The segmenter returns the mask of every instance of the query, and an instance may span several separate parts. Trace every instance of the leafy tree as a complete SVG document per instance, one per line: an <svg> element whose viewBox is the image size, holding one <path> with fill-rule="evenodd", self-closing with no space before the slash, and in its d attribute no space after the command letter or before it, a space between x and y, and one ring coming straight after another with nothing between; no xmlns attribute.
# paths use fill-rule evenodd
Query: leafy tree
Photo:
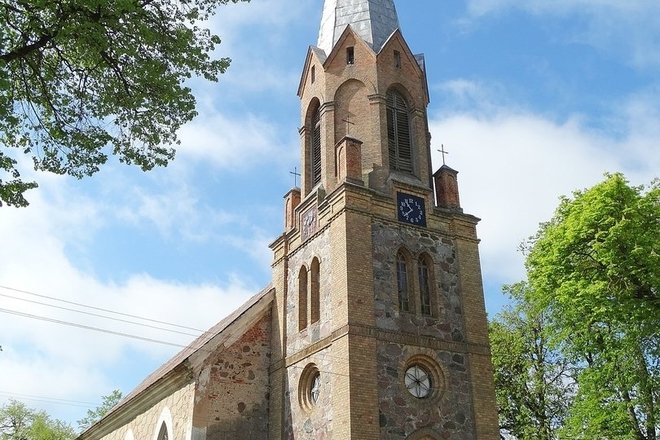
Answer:
<svg viewBox="0 0 660 440"><path fill-rule="evenodd" d="M77 422L80 432L83 432L105 416L115 405L121 401L122 397L122 392L116 388L108 395L102 397L102 404L93 410L89 409L85 417Z"/></svg>
<svg viewBox="0 0 660 440"><path fill-rule="evenodd" d="M579 389L562 434L566 439L655 440L660 436L660 355L660 186L657 180L647 187L632 187L621 174L613 174L591 189L575 192L572 198L563 198L552 220L543 225L530 244L530 251L526 261L531 289L527 293L527 297L548 319L548 328L555 341L561 341L564 354L583 368L577 377Z"/></svg>
<svg viewBox="0 0 660 440"><path fill-rule="evenodd" d="M116 154L122 162L139 165L144 171L165 164L175 156L171 145L178 144L176 131L196 115L194 98L183 82L195 74L214 81L227 69L230 60L226 58L214 59L210 56L221 40L202 25L221 5L246 0L0 0L0 144L7 148L0 152L0 204L26 206L24 192L37 186L35 182L26 182L21 179L17 158L22 153L32 157L35 169L81 177L95 173L106 162L109 153Z"/></svg>
<svg viewBox="0 0 660 440"><path fill-rule="evenodd" d="M31 409L22 403L11 399L10 402L0 407L0 440L73 440L76 436L74 430L67 424L58 420L54 420L44 412Z"/></svg>
<svg viewBox="0 0 660 440"><path fill-rule="evenodd" d="M512 436L519 440L557 440L557 430L562 426L570 403L574 394L574 382L571 377L572 367L559 351L551 347L547 333L545 314L537 311L524 299L530 288L525 282L505 287L505 292L512 296L515 303L496 317L490 324L490 337L495 373L496 395L499 409L500 427L503 435Z"/></svg>

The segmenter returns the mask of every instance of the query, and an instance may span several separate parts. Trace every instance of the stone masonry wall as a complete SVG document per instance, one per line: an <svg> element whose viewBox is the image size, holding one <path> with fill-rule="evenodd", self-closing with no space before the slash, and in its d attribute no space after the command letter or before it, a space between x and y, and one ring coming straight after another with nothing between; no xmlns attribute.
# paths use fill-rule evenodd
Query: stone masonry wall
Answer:
<svg viewBox="0 0 660 440"><path fill-rule="evenodd" d="M269 312L228 347L211 354L203 364L198 378L195 397L194 420L195 431L201 433L206 440L268 440L268 436L269 370L271 355L271 313Z"/></svg>
<svg viewBox="0 0 660 440"><path fill-rule="evenodd" d="M471 390L467 365L467 355L445 351L435 351L418 347L392 343L380 342L378 346L378 380L380 411L381 440L403 440L420 429L429 428L443 439L464 440L471 440L475 438L470 394ZM435 395L429 398L419 399L413 396L405 387L404 376L409 359L420 354L426 356L440 366L441 374L432 381Z"/></svg>
<svg viewBox="0 0 660 440"><path fill-rule="evenodd" d="M132 420L120 428L105 436L100 440L156 440L163 421L168 425L168 440L191 440L192 424L192 413L194 390L194 385L192 383L173 392L159 402L140 413Z"/></svg>
<svg viewBox="0 0 660 440"><path fill-rule="evenodd" d="M455 244L451 238L429 230L377 220L372 224L374 283L376 325L386 335L396 335L387 340L381 340L377 345L380 419L380 440L402 440L422 429L428 429L440 438L470 440L475 438L468 356L465 347L465 332ZM409 312L399 311L396 258L398 249L405 249L412 262L416 262L423 253L432 259L431 276L432 316L422 316L418 296L410 300L419 303ZM404 381L405 371L420 355L431 368L433 393L432 397L420 399L415 397L406 389ZM419 295L418 275L413 264L413 270L409 270L409 293L410 297Z"/></svg>
<svg viewBox="0 0 660 440"><path fill-rule="evenodd" d="M372 230L374 252L373 257L376 324L379 328L394 331L398 331L435 337L445 341L462 342L464 338L462 307L458 285L457 267L453 242L450 238L442 237L430 231L394 224L375 221ZM398 249L404 247L415 261L423 252L429 255L433 261L432 274L434 283L431 288L433 316L422 316L419 312L399 312L396 266L396 256ZM409 295L418 295L417 290L410 288ZM411 272L409 276L416 279L417 274Z"/></svg>
<svg viewBox="0 0 660 440"><path fill-rule="evenodd" d="M289 259L288 293L286 309L287 317L287 354L291 355L319 340L330 335L332 331L332 309L332 299L330 294L332 287L332 265L330 261L330 235L329 230L325 230L298 251ZM303 331L298 331L299 296L298 275L303 264L309 269L314 257L318 258L320 263L319 287L320 297L320 321L307 326Z"/></svg>
<svg viewBox="0 0 660 440"><path fill-rule="evenodd" d="M287 380L285 396L285 425L284 440L327 440L333 438L333 420L334 410L332 405L333 387L332 372L334 367L333 362L332 345L287 368ZM318 403L311 406L305 406L301 401L301 393L307 390L301 388L301 378L306 369L310 364L314 364L320 373L321 385Z"/></svg>

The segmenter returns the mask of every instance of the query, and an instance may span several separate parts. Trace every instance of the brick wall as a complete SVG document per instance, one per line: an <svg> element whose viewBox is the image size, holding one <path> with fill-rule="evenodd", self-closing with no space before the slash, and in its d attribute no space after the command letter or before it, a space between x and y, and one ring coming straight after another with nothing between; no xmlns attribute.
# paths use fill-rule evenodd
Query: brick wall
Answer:
<svg viewBox="0 0 660 440"><path fill-rule="evenodd" d="M204 433L205 440L268 440L269 395L270 391L268 371L271 358L271 313L266 313L252 328L242 329L238 339L229 346L221 348L210 354L200 367L195 393L194 420L195 429Z"/></svg>

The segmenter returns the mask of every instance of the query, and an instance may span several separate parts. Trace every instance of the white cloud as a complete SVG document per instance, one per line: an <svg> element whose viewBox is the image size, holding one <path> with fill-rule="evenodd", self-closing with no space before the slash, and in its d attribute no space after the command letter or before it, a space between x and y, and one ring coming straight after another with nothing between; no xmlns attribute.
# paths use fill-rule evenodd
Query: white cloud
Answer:
<svg viewBox="0 0 660 440"><path fill-rule="evenodd" d="M560 35L554 36L577 42L589 44L603 51L625 59L633 66L644 69L660 67L660 46L657 42L660 38L660 2L653 0L527 0L468 0L468 12L473 18L518 9L537 16L564 18L568 16L584 18L584 28L567 29Z"/></svg>
<svg viewBox="0 0 660 440"><path fill-rule="evenodd" d="M286 49L292 43L289 38L291 28L305 22L311 16L320 15L320 5L316 5L312 2L293 0L253 0L249 3L240 3L220 8L218 13L209 23L211 30L221 36L223 42L219 47L219 55L233 58L229 69L222 77L221 81L230 86L225 93L231 93L237 86L242 93L273 92L288 94L295 90L300 74L300 65L304 60L304 51L296 58L300 60L291 66L281 62L283 57L291 53Z"/></svg>
<svg viewBox="0 0 660 440"><path fill-rule="evenodd" d="M438 116L431 121L431 130L435 139L441 139L449 151L448 164L458 170L462 205L466 211L482 218L478 231L482 239L481 251L485 276L514 282L524 275L521 256L516 249L523 240L536 232L539 223L547 220L551 217L560 195L569 195L574 190L591 186L604 178L602 173L621 171L635 184L650 183L660 168L660 151L657 147L660 129L657 124L660 109L654 97L645 94L632 98L620 108L617 121L620 131L618 136L596 131L585 126L578 114L567 121L557 122L543 115L486 102L487 113L476 107L471 112L449 113ZM462 84L457 90L462 93L466 89L480 97L489 94L475 85L453 81L447 88L456 89L452 84ZM442 162L439 153L434 152L436 164Z"/></svg>
<svg viewBox="0 0 660 440"><path fill-rule="evenodd" d="M75 209L70 208L72 199L64 199L66 185L54 181L31 194L31 207L24 209L4 209L0 213L0 285L78 303L203 329L207 328L232 311L258 289L234 278L215 285L181 283L158 280L147 274L136 273L123 280L103 281L75 266L68 258L66 248L75 242L71 230L83 231L86 225L102 224L108 211L101 205L88 199L74 197ZM43 396L73 400L97 401L101 395L116 387L119 377L114 370L136 358L150 362L153 368L180 348L142 341L2 312L0 319L0 344L4 348L0 360L0 397L5 398L7 394ZM87 315L34 303L38 302L107 315L99 311L11 290L0 288L0 309L37 316L184 345L194 337ZM135 320L126 316L109 315L118 319ZM164 326L149 321L152 326Z"/></svg>
<svg viewBox="0 0 660 440"><path fill-rule="evenodd" d="M289 163L298 151L297 147L293 147L287 142L283 143L277 126L257 117L249 115L240 118L230 117L220 113L210 114L203 113L192 122L183 127L180 133L182 144L178 151L179 158L208 162L219 168L237 170L244 170L259 164L267 163L284 165Z"/></svg>

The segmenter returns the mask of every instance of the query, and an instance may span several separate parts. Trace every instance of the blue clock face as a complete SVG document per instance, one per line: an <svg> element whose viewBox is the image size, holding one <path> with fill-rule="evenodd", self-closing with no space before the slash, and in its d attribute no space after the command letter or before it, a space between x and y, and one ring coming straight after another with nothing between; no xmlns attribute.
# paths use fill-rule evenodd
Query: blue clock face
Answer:
<svg viewBox="0 0 660 440"><path fill-rule="evenodd" d="M403 193L397 193L397 206L398 220L407 223L420 226L426 226L426 216L424 199L420 197Z"/></svg>

